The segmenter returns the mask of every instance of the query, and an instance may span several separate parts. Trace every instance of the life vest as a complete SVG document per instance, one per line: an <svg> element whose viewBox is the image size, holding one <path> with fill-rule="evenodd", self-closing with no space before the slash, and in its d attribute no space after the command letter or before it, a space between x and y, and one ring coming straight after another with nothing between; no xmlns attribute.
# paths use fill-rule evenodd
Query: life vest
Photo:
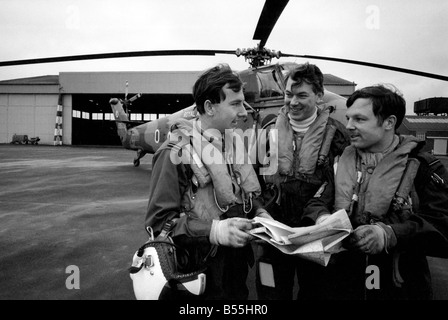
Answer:
<svg viewBox="0 0 448 320"><path fill-rule="evenodd" d="M322 158L322 154L321 150L323 145L326 145L326 153L328 153L328 145L323 141L329 139L330 144L335 131L335 127L328 128L327 124L330 112L330 108L325 106L319 106L317 113L317 118L311 125L305 134L301 142L297 161L294 160L295 149L299 147L294 136L294 132L289 123L288 114L284 105L279 112L275 127L278 131L278 152L271 154L271 161L278 161L278 171L272 176L265 176L266 181L278 185L288 177L292 177L312 183L317 184L321 184L321 180L317 181L314 174L320 158ZM326 134L331 131L333 135Z"/></svg>
<svg viewBox="0 0 448 320"><path fill-rule="evenodd" d="M375 168L362 168L359 154L356 149L352 146L347 147L340 158L338 163L335 181L335 210L344 209L348 212L351 219L357 225L369 223L369 220L379 221L383 220L391 207L392 201L395 197L407 165L410 152L417 147L419 140L412 136L400 136L397 148L388 154L379 162ZM364 186L365 191L361 191L360 185L367 180L366 174L372 174L368 180L368 187ZM356 202L356 209L352 206Z"/></svg>
<svg viewBox="0 0 448 320"><path fill-rule="evenodd" d="M170 135L170 140L172 145L171 161L181 162L185 165L189 165L193 173L186 191L183 196L181 203L183 212L203 220L210 220L217 219L231 207L235 205L242 205L247 214L252 208L252 198L260 194L261 188L254 170L251 164L241 162L242 155L236 154L232 147L223 154L222 145L223 141L209 135L205 132L201 132L197 120L187 120L181 119L173 125Z"/></svg>

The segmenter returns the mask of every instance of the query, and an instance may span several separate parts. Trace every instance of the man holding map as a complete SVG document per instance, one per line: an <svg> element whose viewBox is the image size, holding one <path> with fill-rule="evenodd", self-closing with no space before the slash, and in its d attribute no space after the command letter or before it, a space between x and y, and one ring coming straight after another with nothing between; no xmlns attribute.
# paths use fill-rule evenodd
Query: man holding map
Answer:
<svg viewBox="0 0 448 320"><path fill-rule="evenodd" d="M344 246L347 250L333 255L325 271L322 291L326 294L321 298L359 300L432 299L431 279L426 256L448 258L448 172L440 161L428 153L420 151L425 142L411 136L397 135L396 131L405 116L405 100L395 88L378 85L356 90L347 101L347 128L350 134L351 145L345 149L338 164L335 180L335 209L343 209L347 211L354 230L344 241ZM315 204L321 200L314 199Z"/></svg>
<svg viewBox="0 0 448 320"><path fill-rule="evenodd" d="M305 63L298 66L289 73L286 81L285 104L279 112L274 128L278 134L278 152L271 151L271 161L278 161L278 171L271 175L264 175L267 188L273 187L279 191L273 206L267 209L274 219L292 228L314 225L321 215L328 213L328 209L323 210L318 206L313 207L310 199L319 198L331 208L334 200L334 173L333 166L334 158L340 155L349 142L348 135L343 125L339 122L330 117L331 107L324 104L319 105L324 94L323 75L321 71L316 65ZM259 245L257 264L257 291L259 299L292 300L296 274L300 285L299 296L314 296L315 281L321 278L319 273L324 271L325 267L308 260L303 259L293 254L286 254L270 244L263 242ZM329 196L322 199L325 190Z"/></svg>

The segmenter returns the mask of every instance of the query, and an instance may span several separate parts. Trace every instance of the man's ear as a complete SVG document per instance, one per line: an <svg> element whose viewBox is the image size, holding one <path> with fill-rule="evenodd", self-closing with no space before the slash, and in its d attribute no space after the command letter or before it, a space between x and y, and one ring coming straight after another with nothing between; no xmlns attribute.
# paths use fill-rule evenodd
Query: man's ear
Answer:
<svg viewBox="0 0 448 320"><path fill-rule="evenodd" d="M214 112L213 105L210 100L206 100L204 103L204 110L207 115L212 116L214 115Z"/></svg>
<svg viewBox="0 0 448 320"><path fill-rule="evenodd" d="M323 92L319 92L317 95L317 99L318 97L317 101L318 103L322 103L323 102L323 98L324 94Z"/></svg>
<svg viewBox="0 0 448 320"><path fill-rule="evenodd" d="M396 116L392 115L385 119L384 123L385 129L390 130L395 130L395 127L397 120Z"/></svg>

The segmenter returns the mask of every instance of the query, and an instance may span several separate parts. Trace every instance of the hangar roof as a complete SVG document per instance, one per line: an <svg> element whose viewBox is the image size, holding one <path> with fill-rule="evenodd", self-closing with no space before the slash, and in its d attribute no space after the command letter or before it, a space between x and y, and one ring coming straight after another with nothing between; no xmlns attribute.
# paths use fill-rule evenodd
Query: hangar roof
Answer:
<svg viewBox="0 0 448 320"><path fill-rule="evenodd" d="M57 75L46 75L44 76L40 76L24 78L15 79L7 80L0 81L0 85L58 85L59 83L59 76Z"/></svg>
<svg viewBox="0 0 448 320"><path fill-rule="evenodd" d="M128 90L129 94L143 93L146 94L191 94L193 85L196 80L203 71L143 71L141 72L62 72L58 75L49 75L0 81L0 93L58 93L60 84L62 93L69 94L83 94L96 93L100 94L119 93L125 93L126 87L126 82L128 82ZM338 77L331 74L324 74L324 85L349 86L357 85L356 84Z"/></svg>
<svg viewBox="0 0 448 320"><path fill-rule="evenodd" d="M128 89L129 93L159 94L191 94L193 85L201 71L159 71L157 72L61 72L59 78L63 93L69 94L78 93L125 93L126 87L126 82L128 82Z"/></svg>
<svg viewBox="0 0 448 320"><path fill-rule="evenodd" d="M324 84L327 85L333 85L350 86L354 86L357 84L341 78L340 78L331 74L324 74Z"/></svg>
<svg viewBox="0 0 448 320"><path fill-rule="evenodd" d="M403 125L410 131L417 131L421 132L434 131L448 131L448 117L444 116L406 116L403 120Z"/></svg>
<svg viewBox="0 0 448 320"><path fill-rule="evenodd" d="M7 80L0 81L0 93L10 93L33 94L59 94L59 75L46 75L44 76L39 76L26 78L22 78Z"/></svg>

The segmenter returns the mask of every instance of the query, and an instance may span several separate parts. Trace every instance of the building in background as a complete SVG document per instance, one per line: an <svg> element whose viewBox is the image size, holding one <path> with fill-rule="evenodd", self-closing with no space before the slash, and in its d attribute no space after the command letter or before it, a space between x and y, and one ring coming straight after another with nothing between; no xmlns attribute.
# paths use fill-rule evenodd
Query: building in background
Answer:
<svg viewBox="0 0 448 320"><path fill-rule="evenodd" d="M200 72L62 72L58 75L54 75L20 79L0 81L0 143L10 143L14 134L40 137L40 144L47 144L52 145L54 141L57 111L57 107L60 102L63 106L62 117L62 141L64 145L121 145L120 141L116 131L116 126L109 103L110 98L116 97L124 99L127 89L129 98L138 93L143 93L142 97L136 100L128 111L131 120L150 121L174 112L192 104L193 100L191 94L193 84Z"/></svg>
<svg viewBox="0 0 448 320"><path fill-rule="evenodd" d="M10 143L15 135L26 135L30 138L35 137L40 137L39 144L53 145L55 141L55 129L57 120L62 122L62 145L121 145L116 129L116 125L109 104L111 97L124 98L127 91L129 98L138 93L143 94L140 98L134 101L128 111L131 120L144 121L151 121L180 110L193 104L192 91L193 84L202 71L179 71L175 72L62 72L57 75L51 75L19 79L0 81L0 143ZM342 96L347 97L354 92L356 84L329 74L324 74L324 84L327 89ZM57 106L62 104L62 116L58 118Z"/></svg>
<svg viewBox="0 0 448 320"><path fill-rule="evenodd" d="M448 156L448 98L436 97L418 101L414 103L414 112L417 115L406 116L398 131L402 134L410 134L416 136L422 140L426 140L426 144L423 150L432 152L436 156Z"/></svg>

